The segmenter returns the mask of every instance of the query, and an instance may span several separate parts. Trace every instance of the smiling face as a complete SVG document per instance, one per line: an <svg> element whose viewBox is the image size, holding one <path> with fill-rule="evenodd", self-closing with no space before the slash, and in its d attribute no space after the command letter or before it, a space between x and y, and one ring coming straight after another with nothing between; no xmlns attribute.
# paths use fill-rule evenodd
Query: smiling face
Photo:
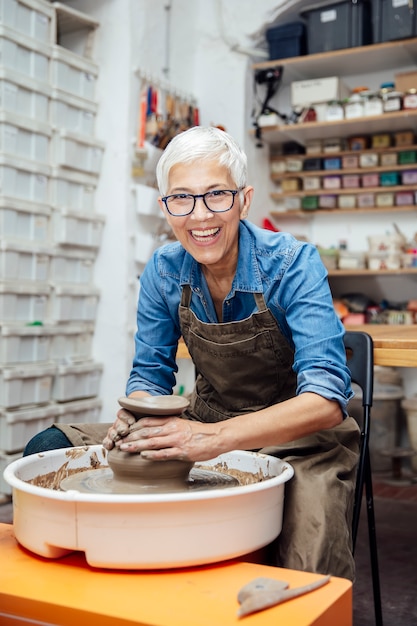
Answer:
<svg viewBox="0 0 417 626"><path fill-rule="evenodd" d="M236 268L238 251L238 232L240 219L244 219L248 213L253 193L253 187L245 187L242 193L244 197L242 202L241 194L235 194L233 207L228 211L220 213L214 213L208 210L204 203L202 198L197 198L194 210L191 214L180 217L170 215L161 199L159 203L175 236L185 249L201 264L208 267L211 272L221 271L234 272ZM220 190L235 190L236 186L227 168L219 165L217 161L200 160L190 164L177 164L172 167L169 174L167 195L184 193L197 194L203 194L209 191Z"/></svg>

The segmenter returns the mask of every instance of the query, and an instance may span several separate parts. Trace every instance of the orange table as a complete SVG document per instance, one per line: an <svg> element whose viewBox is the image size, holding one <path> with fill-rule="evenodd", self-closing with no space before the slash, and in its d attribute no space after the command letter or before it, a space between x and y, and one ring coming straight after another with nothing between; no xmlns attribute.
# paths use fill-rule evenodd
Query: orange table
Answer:
<svg viewBox="0 0 417 626"><path fill-rule="evenodd" d="M238 608L237 593L242 586L260 576L288 581L291 587L301 586L317 579L319 575L236 561L231 561L209 566L172 570L133 571L93 569L87 565L83 554L75 553L58 560L50 560L34 555L18 545L14 537L12 525L0 524L0 625L5 626L20 626L37 620L43 624L58 624L62 626L225 626L234 625L269 626L273 624L304 626L352 626L352 583L342 578L332 578L328 584L308 594L239 620L236 614Z"/></svg>

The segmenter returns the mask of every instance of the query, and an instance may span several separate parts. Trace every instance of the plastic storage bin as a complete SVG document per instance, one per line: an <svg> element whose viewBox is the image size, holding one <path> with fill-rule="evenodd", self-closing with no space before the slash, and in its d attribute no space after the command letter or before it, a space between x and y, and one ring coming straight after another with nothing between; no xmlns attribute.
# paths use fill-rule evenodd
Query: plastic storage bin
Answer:
<svg viewBox="0 0 417 626"><path fill-rule="evenodd" d="M136 202L136 210L139 215L163 216L163 215L158 204L159 191L155 188L141 184L138 184L133 186L135 192Z"/></svg>
<svg viewBox="0 0 417 626"><path fill-rule="evenodd" d="M46 44L50 44L52 40L52 32L54 11L52 5L42 0L0 0L0 22L26 36L37 40Z"/></svg>
<svg viewBox="0 0 417 626"><path fill-rule="evenodd" d="M52 46L51 54L52 76L52 86L66 92L70 93L86 100L95 101L96 84L98 76L98 66L93 62L70 51L59 46Z"/></svg>
<svg viewBox="0 0 417 626"><path fill-rule="evenodd" d="M51 138L51 130L49 125L9 113L0 110L0 151L13 156L20 157L47 164L49 163L49 157Z"/></svg>
<svg viewBox="0 0 417 626"><path fill-rule="evenodd" d="M50 338L49 356L51 360L57 363L71 363L77 361L83 361L91 359L92 355L92 348L94 332L94 326L91 322L90 324L71 324L57 325L53 326L48 329L48 338Z"/></svg>
<svg viewBox="0 0 417 626"><path fill-rule="evenodd" d="M0 328L0 365L9 365L32 363L44 363L50 360L51 340L51 334L45 326L2 325Z"/></svg>
<svg viewBox="0 0 417 626"><path fill-rule="evenodd" d="M14 410L0 412L0 439L3 452L10 453L23 450L27 442L36 434L52 425L57 420L57 408L55 403L35 408L29 408Z"/></svg>
<svg viewBox="0 0 417 626"><path fill-rule="evenodd" d="M345 1L315 8L302 12L302 16L307 22L307 44L308 54L311 54L365 45L372 43L371 3L366 0L359 0L355 2L345 0Z"/></svg>
<svg viewBox="0 0 417 626"><path fill-rule="evenodd" d="M49 311L49 320L56 323L65 322L94 322L96 318L97 309L99 297L99 291L93 287L73 286L55 286L52 292Z"/></svg>
<svg viewBox="0 0 417 626"><path fill-rule="evenodd" d="M33 244L29 244L4 240L0 242L0 281L10 281L18 283L22 281L29 281L45 283L49 280L49 272L52 249Z"/></svg>
<svg viewBox="0 0 417 626"><path fill-rule="evenodd" d="M11 239L22 242L44 244L50 241L51 225L51 210L48 206L0 196L0 239Z"/></svg>
<svg viewBox="0 0 417 626"><path fill-rule="evenodd" d="M64 211L54 210L52 214L54 234L54 239L56 243L63 245L68 245L84 247L94 249L98 248L101 243L103 229L105 221L105 217L97 214L86 215Z"/></svg>
<svg viewBox="0 0 417 626"><path fill-rule="evenodd" d="M58 411L58 416L57 423L64 423L68 424L77 423L95 423L100 422L100 416L102 404L101 400L98 398L89 398L87 399L77 400L61 403L57 405Z"/></svg>
<svg viewBox="0 0 417 626"><path fill-rule="evenodd" d="M92 138L62 130L58 130L53 132L53 155L52 159L54 165L94 174L100 173L102 159L104 151L104 143Z"/></svg>
<svg viewBox="0 0 417 626"><path fill-rule="evenodd" d="M52 388L52 398L59 402L65 402L71 400L93 397L98 394L103 367L100 363L89 362L70 365L58 365Z"/></svg>
<svg viewBox="0 0 417 626"><path fill-rule="evenodd" d="M96 103L92 102L64 92L55 88L52 92L50 104L50 121L53 126L64 129L71 132L82 134L92 137L94 136L96 116L98 107Z"/></svg>
<svg viewBox="0 0 417 626"><path fill-rule="evenodd" d="M49 285L36 283L24 283L0 282L0 319L4 322L8 323L12 322L37 323L46 321L49 301L51 289Z"/></svg>
<svg viewBox="0 0 417 626"><path fill-rule="evenodd" d="M84 214L86 213L90 214L94 212L95 208L95 199L97 184L97 177L92 175L63 168L53 168L52 172L50 189L51 191L50 201L53 207Z"/></svg>
<svg viewBox="0 0 417 626"><path fill-rule="evenodd" d="M0 23L0 58L4 67L19 74L29 77L41 83L48 84L49 80L50 54L50 46L24 36Z"/></svg>
<svg viewBox="0 0 417 626"><path fill-rule="evenodd" d="M15 408L35 404L45 404L51 401L52 385L56 369L56 365L52 364L50 365L31 365L14 367L0 368L0 406L6 408Z"/></svg>
<svg viewBox="0 0 417 626"><path fill-rule="evenodd" d="M13 490L10 484L9 484L4 480L3 475L4 471L9 464L22 457L22 453L18 452L13 454L8 454L0 451L0 493L6 495L11 496Z"/></svg>
<svg viewBox="0 0 417 626"><path fill-rule="evenodd" d="M33 202L42 203L48 203L49 189L49 184L51 169L48 165L33 162L6 155L0 153L0 195L12 198L28 200Z"/></svg>
<svg viewBox="0 0 417 626"><path fill-rule="evenodd" d="M415 4L406 0L372 0L372 19L373 41L375 43L414 37L417 35L417 14Z"/></svg>
<svg viewBox="0 0 417 626"><path fill-rule="evenodd" d="M95 254L87 250L66 248L56 248L51 257L49 278L51 282L55 284L70 284L91 285L93 281L93 277Z"/></svg>
<svg viewBox="0 0 417 626"><path fill-rule="evenodd" d="M270 60L285 58L294 57L306 54L306 40L305 25L301 22L295 22L271 28L266 31L266 37L268 44Z"/></svg>
<svg viewBox="0 0 417 626"><path fill-rule="evenodd" d="M51 91L48 85L39 83L32 79L19 74L0 65L0 100L2 110L27 117L46 124L49 120L49 102Z"/></svg>

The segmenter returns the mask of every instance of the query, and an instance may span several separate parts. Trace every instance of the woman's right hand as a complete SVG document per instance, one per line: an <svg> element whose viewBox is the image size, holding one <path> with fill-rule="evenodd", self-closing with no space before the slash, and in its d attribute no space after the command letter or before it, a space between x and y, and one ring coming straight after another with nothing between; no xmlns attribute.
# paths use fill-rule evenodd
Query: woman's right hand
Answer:
<svg viewBox="0 0 417 626"><path fill-rule="evenodd" d="M130 431L130 427L135 424L136 420L132 413L124 409L120 409L117 414L117 418L113 424L109 429L106 436L103 441L103 445L107 450L111 450L115 446L115 442L126 436Z"/></svg>

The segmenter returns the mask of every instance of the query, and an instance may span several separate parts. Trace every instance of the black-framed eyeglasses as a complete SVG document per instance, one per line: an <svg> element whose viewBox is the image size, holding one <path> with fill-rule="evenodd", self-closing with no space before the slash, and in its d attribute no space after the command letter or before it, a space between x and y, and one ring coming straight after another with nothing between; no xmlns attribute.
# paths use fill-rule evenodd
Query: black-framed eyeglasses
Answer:
<svg viewBox="0 0 417 626"><path fill-rule="evenodd" d="M208 210L214 213L227 212L233 207L235 197L243 188L235 190L214 190L201 194L173 194L161 198L171 216L185 216L191 214L195 207L197 198L202 198L204 203Z"/></svg>

